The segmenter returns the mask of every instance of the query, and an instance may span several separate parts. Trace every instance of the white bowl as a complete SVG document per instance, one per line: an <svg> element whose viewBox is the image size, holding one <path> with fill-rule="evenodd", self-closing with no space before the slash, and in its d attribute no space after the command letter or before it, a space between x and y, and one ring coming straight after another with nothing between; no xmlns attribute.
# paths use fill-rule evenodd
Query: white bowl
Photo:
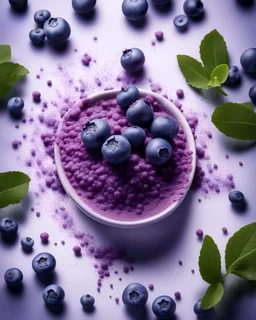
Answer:
<svg viewBox="0 0 256 320"><path fill-rule="evenodd" d="M172 204L164 210L153 216L136 221L120 221L108 218L96 212L91 208L79 197L67 178L65 173L62 167L58 145L55 143L54 150L55 162L60 181L67 194L70 196L78 208L88 216L93 219L103 224L115 227L124 228L134 228L149 225L157 222L167 217L175 211L180 205L189 191L194 177L196 165L196 152L194 139L190 128L184 116L176 106L167 99L160 95L146 90L139 89L141 97L142 96L150 95L164 108L165 112L175 117L176 119L182 127L187 136L187 141L189 149L193 152L192 157L192 168L188 185L183 195L179 200ZM95 101L115 98L119 90L109 90L89 96L89 104L92 105ZM64 117L70 112L71 108ZM59 127L61 129L61 122Z"/></svg>

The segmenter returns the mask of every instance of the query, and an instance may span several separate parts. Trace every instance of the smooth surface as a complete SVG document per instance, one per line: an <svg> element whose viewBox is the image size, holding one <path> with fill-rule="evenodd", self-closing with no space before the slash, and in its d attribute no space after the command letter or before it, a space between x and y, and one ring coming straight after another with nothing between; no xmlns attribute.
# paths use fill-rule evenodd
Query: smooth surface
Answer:
<svg viewBox="0 0 256 320"><path fill-rule="evenodd" d="M201 93L193 90L187 86L177 66L176 55L184 53L199 58L198 50L199 44L204 35L216 27L225 38L229 48L231 64L239 64L240 55L246 49L255 45L255 28L256 2L252 8L243 8L234 0L205 0L205 18L199 22L192 22L187 33L179 34L171 22L175 16L182 13L182 1L174 0L170 10L163 12L151 5L144 26L136 27L126 21L121 11L121 0L102 0L98 2L94 16L90 18L84 18L74 13L69 0L30 0L28 10L22 14L17 14L11 9L7 0L0 0L0 42L12 44L13 60L25 65L32 74L14 88L9 97L21 95L24 99L26 114L37 117L41 108L31 100L32 91L39 90L47 100L59 101L63 96L71 94L65 85L64 73L75 78L75 83L79 85L79 79L86 79L86 90L89 94L98 89L94 78L99 76L106 87L110 85L120 88L120 83L114 79L122 71L119 61L121 53L126 47L140 47L146 54L145 72L138 81L138 86L148 89L150 84L147 79L151 78L164 85L163 91L175 98L175 90L182 87L185 91L184 109L208 115L198 126L203 135L208 130L212 131L213 139L209 146L212 162L216 162L222 175L233 172L237 188L245 194L248 204L246 212L240 213L231 208L226 191L198 202L199 193L191 192L177 211L164 221L144 229L120 230L98 224L85 216L67 199L48 190L44 196L35 197L39 180L33 167L29 168L24 164L31 149L30 140L35 139L36 152L43 157L44 153L40 133L46 131L42 125L22 124L11 119L3 102L0 109L0 167L1 171L18 169L27 172L32 179L30 192L22 204L0 210L0 216L12 215L20 221L19 239L13 244L7 244L0 239L0 318L7 320L89 319L156 320L151 311L151 304L158 295L165 294L173 296L175 291L179 290L183 298L177 303L176 320L196 320L192 306L203 293L207 286L199 276L197 264L201 243L194 234L199 227L214 238L220 249L222 258L228 237L242 226L255 220L255 203L256 173L255 166L256 152L255 145L227 139L214 128L210 121L210 116L215 106L226 100L240 102L248 101L248 91L256 80L242 72L242 82L239 89L226 89L230 97L224 98L214 91ZM110 278L105 280L100 294L96 291L97 275L90 259L86 257L78 258L73 255L72 248L78 242L58 227L58 223L52 218L55 208L64 204L73 214L76 224L89 233L94 235L98 241L126 248L135 258L135 271L126 275L120 270L121 281L112 273ZM62 16L70 23L72 30L70 41L64 51L59 51L48 45L38 49L32 46L28 37L29 31L34 28L33 13L42 7L51 11L53 16ZM66 293L65 311L60 315L54 315L45 308L41 295L45 285L37 280L31 266L32 257L43 250L53 253L57 261L56 282L63 287ZM256 291L243 283L229 285L229 298L239 293L230 306L227 302L219 314L218 320L253 320L256 313ZM146 311L139 315L134 315L121 304L117 305L109 296L120 298L124 287L131 282L141 282L146 286L153 282L156 288L150 293ZM19 267L24 275L24 289L22 294L13 294L6 288L3 278L4 272L11 267ZM96 300L96 311L88 316L83 310L79 301L80 297L87 293L94 295ZM25 236L31 236L36 241L33 254L24 254L18 241ZM80 60L84 51L89 53L98 61L89 68L82 66ZM25 131L28 136L23 148L15 152L11 147L11 143L16 138L20 139ZM151 45L156 30L164 31L164 41ZM41 245L39 234L45 231L51 235L49 245ZM221 230L224 226L228 228L229 236L224 236ZM53 82L52 88L47 87L46 82L50 78ZM64 69L62 74L56 64L62 64ZM42 213L40 219L35 216L37 209ZM66 241L65 247L60 244L61 238ZM41 73L41 80L36 79L36 73ZM184 262L182 267L178 265L179 258ZM230 156L229 160L224 159L227 152ZM109 288L110 283L114 284L114 290ZM239 161L244 163L243 168L238 165ZM94 41L92 36L97 36L98 40ZM44 68L43 73L39 71L40 67ZM80 96L77 92L74 101ZM195 275L190 274L193 267ZM19 123L20 129L14 127ZM30 210L33 205L36 211ZM51 115L52 108L47 111ZM54 246L55 240L59 246Z"/></svg>

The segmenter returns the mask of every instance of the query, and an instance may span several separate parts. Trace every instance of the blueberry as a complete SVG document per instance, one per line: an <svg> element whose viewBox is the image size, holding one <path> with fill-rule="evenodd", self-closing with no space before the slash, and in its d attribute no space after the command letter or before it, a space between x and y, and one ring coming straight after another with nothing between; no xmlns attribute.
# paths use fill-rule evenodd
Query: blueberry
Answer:
<svg viewBox="0 0 256 320"><path fill-rule="evenodd" d="M54 284L52 284L45 288L43 292L43 299L45 303L46 304L52 306L57 306L62 304L64 300L65 296L65 292L64 292L63 288L58 285Z"/></svg>
<svg viewBox="0 0 256 320"><path fill-rule="evenodd" d="M195 314L199 316L209 312L209 310L206 310L202 309L201 303L202 304L201 300L202 299L198 300L194 306L194 310L193 308Z"/></svg>
<svg viewBox="0 0 256 320"><path fill-rule="evenodd" d="M145 62L145 58L144 54L140 49L136 48L130 48L132 49L127 49L123 51L123 53L121 57L121 64L124 69L129 72L135 72L141 70Z"/></svg>
<svg viewBox="0 0 256 320"><path fill-rule="evenodd" d="M140 94L138 88L135 86L131 85L126 87L121 89L121 90L117 95L117 102L119 106L123 109L127 109L130 105L138 99Z"/></svg>
<svg viewBox="0 0 256 320"><path fill-rule="evenodd" d="M74 10L78 13L86 13L94 9L94 8L96 4L97 0L72 0L72 6Z"/></svg>
<svg viewBox="0 0 256 320"><path fill-rule="evenodd" d="M146 14L148 10L148 4L147 0L124 0L122 4L122 11L125 17L130 20L134 21L142 19Z"/></svg>
<svg viewBox="0 0 256 320"><path fill-rule="evenodd" d="M122 300L124 304L128 307L136 308L140 308L144 307L148 299L148 292L146 288L141 284L137 283L132 283L125 288L122 295Z"/></svg>
<svg viewBox="0 0 256 320"><path fill-rule="evenodd" d="M36 28L36 29L31 30L29 34L29 37L32 43L36 45L40 45L44 43L45 37L45 32L44 30L40 28Z"/></svg>
<svg viewBox="0 0 256 320"><path fill-rule="evenodd" d="M14 97L9 100L7 104L7 107L11 115L15 117L20 116L23 108L24 108L24 102L22 98L18 97Z"/></svg>
<svg viewBox="0 0 256 320"><path fill-rule="evenodd" d="M56 261L54 257L54 256L49 253L43 252L45 253L41 253L34 257L33 261L32 262L32 267L36 274L44 276L45 275L47 275L54 271L54 270L56 266Z"/></svg>
<svg viewBox="0 0 256 320"><path fill-rule="evenodd" d="M175 138L177 135L179 130L179 126L177 122L173 117L169 116L158 116L152 122L150 130L153 137L154 138L162 138L167 140L171 140Z"/></svg>
<svg viewBox="0 0 256 320"><path fill-rule="evenodd" d="M163 5L170 2L170 0L152 0L152 2L156 5Z"/></svg>
<svg viewBox="0 0 256 320"><path fill-rule="evenodd" d="M175 17L173 21L174 25L178 30L183 32L184 31L187 29L189 21L188 17L185 15L179 15Z"/></svg>
<svg viewBox="0 0 256 320"><path fill-rule="evenodd" d="M162 165L168 162L171 157L172 157L173 151L172 147L168 141L161 138L153 138L148 144L146 148L146 155L150 163L154 165Z"/></svg>
<svg viewBox="0 0 256 320"><path fill-rule="evenodd" d="M18 225L16 221L10 218L4 218L0 220L0 233L5 237L13 237L17 235L18 227Z"/></svg>
<svg viewBox="0 0 256 320"><path fill-rule="evenodd" d="M31 238L29 237L25 237L27 238L22 238L21 241L21 245L23 249L28 251L32 249L34 245L34 240Z"/></svg>
<svg viewBox="0 0 256 320"><path fill-rule="evenodd" d="M241 78L240 75L240 71L238 67L234 65L229 68L228 77L226 81L226 84L230 85L234 85L239 83Z"/></svg>
<svg viewBox="0 0 256 320"><path fill-rule="evenodd" d="M246 50L245 50L241 56L240 61L240 62L242 66L246 72L252 73L256 72L256 48L250 48Z"/></svg>
<svg viewBox="0 0 256 320"><path fill-rule="evenodd" d="M14 287L20 285L23 279L23 274L20 269L16 268L9 268L5 273L4 278L7 285Z"/></svg>
<svg viewBox="0 0 256 320"><path fill-rule="evenodd" d="M9 0L9 2L12 7L12 8L17 9L22 9L26 7L27 5L28 0Z"/></svg>
<svg viewBox="0 0 256 320"><path fill-rule="evenodd" d="M254 102L256 101L256 84L252 86L249 91L249 95L250 99Z"/></svg>
<svg viewBox="0 0 256 320"><path fill-rule="evenodd" d="M154 116L153 107L148 101L141 99L139 100L138 100L132 105L128 108L126 115L128 120L133 124L139 126L146 126L152 122Z"/></svg>
<svg viewBox="0 0 256 320"><path fill-rule="evenodd" d="M37 24L42 25L49 19L50 19L51 15L52 14L48 11L49 10L43 9L36 11L34 15L34 20Z"/></svg>
<svg viewBox="0 0 256 320"><path fill-rule="evenodd" d="M104 143L101 150L104 158L109 162L113 164L118 164L123 162L127 160L130 156L131 150L131 146L129 142L124 136L120 135L113 135L108 138Z"/></svg>
<svg viewBox="0 0 256 320"><path fill-rule="evenodd" d="M110 135L110 131L111 131L109 124L105 120L99 119L95 119L90 121L84 126L81 137L82 137L82 140L86 147L90 148L94 148L94 149L103 147L102 146L102 145Z"/></svg>
<svg viewBox="0 0 256 320"><path fill-rule="evenodd" d="M202 15L204 10L204 6L201 0L186 0L184 3L183 7L185 14L189 17L194 18L198 17Z"/></svg>
<svg viewBox="0 0 256 320"><path fill-rule="evenodd" d="M152 306L153 313L160 319L170 319L171 316L174 315L174 314L176 310L176 304L174 300L171 297L167 296L161 296L157 298L156 298L153 303Z"/></svg>
<svg viewBox="0 0 256 320"><path fill-rule="evenodd" d="M122 135L125 136L130 143L132 148L135 148L139 146L144 144L146 138L146 134L144 130L140 127L136 126L132 126L127 128L122 131Z"/></svg>
<svg viewBox="0 0 256 320"><path fill-rule="evenodd" d="M230 191L229 198L230 202L234 205L239 206L244 204L245 202L245 198L243 193L239 191L232 191L231 193Z"/></svg>
<svg viewBox="0 0 256 320"><path fill-rule="evenodd" d="M80 300L80 302L83 307L83 308L88 309L92 308L94 305L95 301L94 297L88 294L84 295L83 295Z"/></svg>
<svg viewBox="0 0 256 320"><path fill-rule="evenodd" d="M61 44L67 41L71 33L71 29L69 24L65 19L58 17L56 18L51 18L44 23L44 28L45 34L47 38L52 44L57 45Z"/></svg>

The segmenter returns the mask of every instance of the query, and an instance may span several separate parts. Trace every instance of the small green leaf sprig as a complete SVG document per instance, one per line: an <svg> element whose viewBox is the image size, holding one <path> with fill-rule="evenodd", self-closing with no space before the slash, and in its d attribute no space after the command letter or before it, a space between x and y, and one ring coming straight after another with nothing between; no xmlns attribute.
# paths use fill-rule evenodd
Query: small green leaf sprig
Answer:
<svg viewBox="0 0 256 320"><path fill-rule="evenodd" d="M205 310L209 309L219 303L224 294L224 288L223 284L226 278L229 274L233 274L246 280L251 281L256 281L256 222L251 224L250 224L243 227L230 238L226 246L225 255L225 260L226 272L223 277L221 273L221 259L219 250L213 239L208 235L205 236L200 253L199 260L199 269L203 280L210 284L205 294L202 299L202 308Z"/></svg>

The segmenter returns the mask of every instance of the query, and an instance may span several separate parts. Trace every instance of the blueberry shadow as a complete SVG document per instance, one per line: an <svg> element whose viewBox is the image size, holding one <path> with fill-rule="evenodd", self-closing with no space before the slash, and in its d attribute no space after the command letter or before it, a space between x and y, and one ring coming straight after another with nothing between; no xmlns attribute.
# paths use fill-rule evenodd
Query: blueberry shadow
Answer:
<svg viewBox="0 0 256 320"><path fill-rule="evenodd" d="M247 73L244 69L243 75L248 77L249 78L253 80L256 80L256 72L250 72L252 73L248 72Z"/></svg>
<svg viewBox="0 0 256 320"><path fill-rule="evenodd" d="M35 279L38 284L42 287L44 288L53 283L58 283L58 277L55 271L47 275L41 275L35 274Z"/></svg>
<svg viewBox="0 0 256 320"><path fill-rule="evenodd" d="M212 309L210 310L205 314L204 314L197 316L197 319L200 320L216 320L216 315L214 310ZM227 318L226 320L228 320Z"/></svg>
<svg viewBox="0 0 256 320"><path fill-rule="evenodd" d="M203 21L207 18L207 14L205 10L198 16L196 17L189 17L189 20L192 22L199 23Z"/></svg>
<svg viewBox="0 0 256 320"><path fill-rule="evenodd" d="M25 287L23 283L22 283L17 286L10 286L6 285L6 289L10 295L11 294L13 296L19 296L24 295Z"/></svg>
<svg viewBox="0 0 256 320"><path fill-rule="evenodd" d="M130 20L125 18L126 22L128 25L133 27L138 30L138 29L142 29L146 27L148 24L148 17L146 16L142 18L143 19L137 20L136 21Z"/></svg>
<svg viewBox="0 0 256 320"><path fill-rule="evenodd" d="M64 302L63 304L56 306L49 305L45 304L45 307L47 311L55 315L56 316L63 316L64 312L65 314L66 309L66 305Z"/></svg>
<svg viewBox="0 0 256 320"><path fill-rule="evenodd" d="M28 249L27 249L24 247L22 247L22 252L27 255L30 255L34 253L34 248Z"/></svg>
<svg viewBox="0 0 256 320"><path fill-rule="evenodd" d="M136 309L128 308L125 307L125 313L130 319L137 320L149 320L150 318L149 311L148 313L148 308L146 307L140 309Z"/></svg>
<svg viewBox="0 0 256 320"><path fill-rule="evenodd" d="M152 1L151 0L152 6L154 9L156 11L162 14L167 14L174 9L174 5L173 1L170 1L160 5L161 4L157 4Z"/></svg>
<svg viewBox="0 0 256 320"><path fill-rule="evenodd" d="M92 308L88 308L82 307L82 311L87 314L89 315L90 314L94 314L96 311L96 307L94 306L90 307Z"/></svg>
<svg viewBox="0 0 256 320"><path fill-rule="evenodd" d="M245 214L248 210L248 204L246 201L245 203L239 206L236 206L231 204L232 208L232 211L236 213L243 214Z"/></svg>
<svg viewBox="0 0 256 320"><path fill-rule="evenodd" d="M95 22L95 20L96 20L98 16L98 12L96 6L94 9L89 12L85 13L81 13L75 12L74 13L76 17L76 19L83 23L89 24L93 22Z"/></svg>
<svg viewBox="0 0 256 320"><path fill-rule="evenodd" d="M72 43L71 39L70 39L65 42L59 45L55 45L48 41L46 41L47 44L49 48L49 50L53 52L53 53L57 53L59 55L63 55L71 51L72 49Z"/></svg>
<svg viewBox="0 0 256 320"><path fill-rule="evenodd" d="M245 10L250 10L251 8L254 4L254 0L236 0L237 7L238 5L239 7L244 9Z"/></svg>
<svg viewBox="0 0 256 320"><path fill-rule="evenodd" d="M17 234L14 236L7 236L1 235L2 245L6 247L10 247L17 243L18 239L18 235Z"/></svg>
<svg viewBox="0 0 256 320"><path fill-rule="evenodd" d="M11 5L10 8L11 13L17 17L19 16L26 15L28 13L29 9L29 5L27 4L28 5L23 8L18 9L14 9Z"/></svg>

